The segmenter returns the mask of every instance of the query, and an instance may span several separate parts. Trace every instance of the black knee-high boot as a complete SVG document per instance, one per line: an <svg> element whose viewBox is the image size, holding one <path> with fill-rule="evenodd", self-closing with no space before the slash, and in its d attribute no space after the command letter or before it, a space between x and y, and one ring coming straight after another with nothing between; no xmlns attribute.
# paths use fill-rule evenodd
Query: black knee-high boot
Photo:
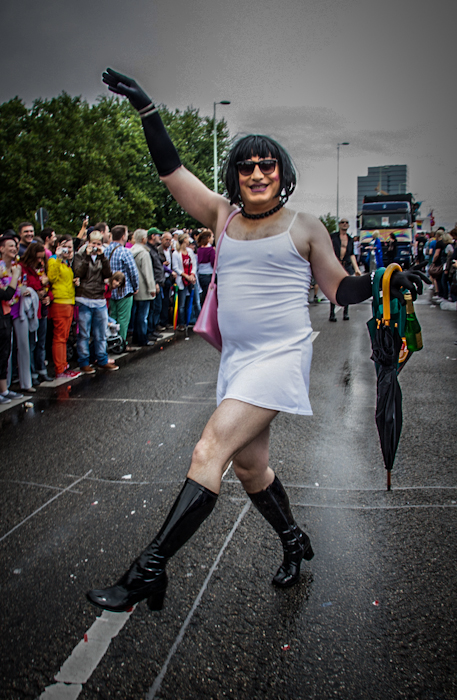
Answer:
<svg viewBox="0 0 457 700"><path fill-rule="evenodd" d="M309 538L297 525L291 513L289 499L279 479L275 476L273 483L266 489L260 492L248 495L254 505L270 524L278 534L282 542L284 553L284 559L272 582L279 587L290 587L299 580L300 566L303 559L310 560L314 555Z"/></svg>
<svg viewBox="0 0 457 700"><path fill-rule="evenodd" d="M167 585L167 578L165 567L167 560L172 556L186 543L212 511L218 495L191 479L187 479L182 489L157 536L135 561L128 570L115 585L106 589L88 591L87 598L91 603L103 609L114 612L124 612L143 599L148 598L148 605L151 610L158 610L162 608Z"/></svg>

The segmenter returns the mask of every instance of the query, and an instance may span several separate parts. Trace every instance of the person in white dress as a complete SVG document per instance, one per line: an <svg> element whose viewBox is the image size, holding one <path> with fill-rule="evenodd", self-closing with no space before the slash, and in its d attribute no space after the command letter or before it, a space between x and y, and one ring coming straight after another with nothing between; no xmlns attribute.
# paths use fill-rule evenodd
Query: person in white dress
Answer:
<svg viewBox="0 0 457 700"><path fill-rule="evenodd" d="M216 242L224 232L218 263L218 317L222 340L222 351L217 393L218 406L208 422L194 450L186 481L159 533L114 586L88 591L89 602L104 609L121 613L145 598L151 610L161 609L167 585L166 562L191 537L215 506L224 470L230 462L250 499L279 535L283 549L283 561L272 582L283 589L298 582L302 559L311 560L313 552L309 538L294 521L285 489L269 465L269 426L279 411L308 415L312 413L308 397L308 384L311 355L311 328L307 305L311 273L329 300L340 305L359 302L372 296L370 275L356 278L349 277L336 258L326 229L315 216L290 210L285 204L295 187L296 177L290 157L280 145L268 137L250 136L240 140L230 152L225 171L225 181L230 200L211 191L183 166L154 105L134 80L109 69L102 76L111 91L127 97L140 114L150 152L161 178L181 207L216 235ZM396 272L392 277L392 296L401 296L400 286L408 287L415 297L422 284L418 274Z"/></svg>

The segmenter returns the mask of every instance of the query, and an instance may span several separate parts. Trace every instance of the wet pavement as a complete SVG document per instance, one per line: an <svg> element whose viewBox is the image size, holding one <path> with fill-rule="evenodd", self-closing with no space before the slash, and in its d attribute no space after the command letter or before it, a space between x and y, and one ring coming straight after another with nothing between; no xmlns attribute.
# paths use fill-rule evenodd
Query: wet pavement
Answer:
<svg viewBox="0 0 457 700"><path fill-rule="evenodd" d="M86 603L86 589L113 583L158 530L185 477L194 445L215 406L218 353L196 336L120 358L120 372L83 377L57 387L40 387L30 400L34 407L15 406L1 413L1 575L2 614L0 699L103 698L179 700L224 698L281 700L378 699L450 700L457 697L455 587L457 491L455 439L457 348L456 313L439 311L425 303L416 306L426 345L400 374L404 408L404 426L392 477L393 491L385 491L385 474L374 420L375 378L365 323L371 314L368 303L351 309L351 321L328 324L328 303L310 308L315 336L310 396L314 417L279 415L272 425L271 464L286 485L297 521L306 525L316 556L302 567L301 583L289 591L276 590L270 582L282 557L278 538L247 500L231 469L226 473L216 509L195 536L168 564L170 583L163 611L151 613L143 601L128 615L105 614Z"/></svg>

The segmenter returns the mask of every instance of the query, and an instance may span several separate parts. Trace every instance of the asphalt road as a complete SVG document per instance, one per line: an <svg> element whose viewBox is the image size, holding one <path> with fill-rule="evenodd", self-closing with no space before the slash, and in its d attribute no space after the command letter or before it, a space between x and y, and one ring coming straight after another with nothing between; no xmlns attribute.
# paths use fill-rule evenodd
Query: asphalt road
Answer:
<svg viewBox="0 0 457 700"><path fill-rule="evenodd" d="M416 306L426 344L400 375L404 406L404 428L392 476L393 491L385 491L385 473L374 421L375 377L365 323L371 314L368 303L351 309L351 321L328 324L328 303L310 309L315 336L310 396L314 417L279 415L272 427L271 464L287 487L298 523L306 524L316 556L302 568L301 584L285 592L274 588L270 580L282 558L278 538L248 501L230 469L226 474L216 509L195 536L168 564L170 582L164 610L152 614L143 601L128 615L103 614L85 601L85 590L113 583L158 530L184 479L194 445L215 406L218 353L196 336L120 359L120 372L81 378L56 388L39 388L28 409L22 405L1 413L1 570L1 699L45 698L182 700L232 698L239 700L378 699L450 700L457 698L456 659L456 543L457 490L455 440L457 346L456 315L422 304Z"/></svg>

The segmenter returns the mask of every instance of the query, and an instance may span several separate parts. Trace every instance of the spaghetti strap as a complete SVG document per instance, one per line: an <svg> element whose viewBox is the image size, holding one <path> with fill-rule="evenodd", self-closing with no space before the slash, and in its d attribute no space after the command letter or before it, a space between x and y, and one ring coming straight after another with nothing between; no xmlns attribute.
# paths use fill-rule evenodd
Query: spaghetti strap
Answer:
<svg viewBox="0 0 457 700"><path fill-rule="evenodd" d="M227 230L228 226L231 221L235 216L236 215L241 212L241 208L238 208L231 212L226 221L222 233L221 231L220 239L222 238L223 234L225 234Z"/></svg>
<svg viewBox="0 0 457 700"><path fill-rule="evenodd" d="M295 215L294 215L292 220L286 232L289 233L290 233L292 227L298 214L298 212L295 212Z"/></svg>

